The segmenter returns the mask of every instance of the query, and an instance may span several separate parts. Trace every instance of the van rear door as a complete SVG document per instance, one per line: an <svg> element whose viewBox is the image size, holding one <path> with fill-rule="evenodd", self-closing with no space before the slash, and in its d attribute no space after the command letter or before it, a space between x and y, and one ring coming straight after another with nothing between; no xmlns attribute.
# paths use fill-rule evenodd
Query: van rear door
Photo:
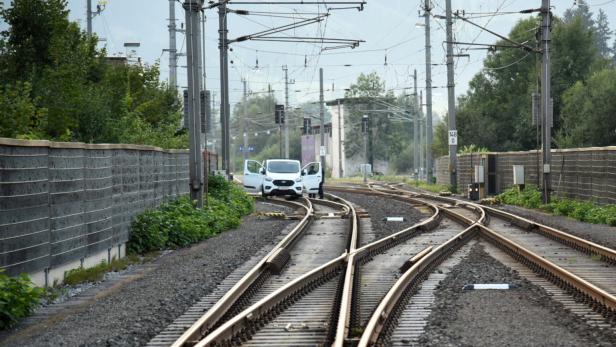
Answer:
<svg viewBox="0 0 616 347"><path fill-rule="evenodd" d="M258 161L252 160L245 160L244 164L244 168L243 185L246 191L253 192L260 192L263 180L263 176L261 173L262 165Z"/></svg>
<svg viewBox="0 0 616 347"><path fill-rule="evenodd" d="M319 187L322 180L321 163L319 162L312 162L303 167L302 173L303 175L303 180L304 191L310 194L314 194L318 193Z"/></svg>

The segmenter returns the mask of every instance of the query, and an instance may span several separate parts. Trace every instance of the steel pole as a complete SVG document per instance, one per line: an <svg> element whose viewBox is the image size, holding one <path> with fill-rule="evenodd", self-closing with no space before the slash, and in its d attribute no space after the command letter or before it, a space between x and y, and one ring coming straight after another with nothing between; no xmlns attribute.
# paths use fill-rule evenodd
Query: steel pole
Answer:
<svg viewBox="0 0 616 347"><path fill-rule="evenodd" d="M247 84L246 80L243 80L243 117L241 121L241 131L243 138L243 159L246 160L248 159L248 133L246 128L247 112Z"/></svg>
<svg viewBox="0 0 616 347"><path fill-rule="evenodd" d="M177 92L177 58L176 33L176 29L175 4L176 0L169 0L169 27L168 25L169 33L169 88Z"/></svg>
<svg viewBox="0 0 616 347"><path fill-rule="evenodd" d="M343 162L342 157L343 159L342 146L342 127L341 123L343 118L341 114L342 110L341 106L340 99L337 100L338 114L338 150L339 178L343 178Z"/></svg>
<svg viewBox="0 0 616 347"><path fill-rule="evenodd" d="M323 68L320 68L319 72L320 80L320 93L319 97L320 103L320 147L319 149L320 153L320 159L322 168L323 176L326 168L325 157L325 152L321 149L325 148L325 108L324 99L323 76Z"/></svg>
<svg viewBox="0 0 616 347"><path fill-rule="evenodd" d="M432 144L432 91L431 68L431 50L430 27L430 13L431 9L429 0L425 0L425 46L426 76L426 146L425 151L426 170L427 172L426 179L428 183L432 183L432 154L431 150Z"/></svg>
<svg viewBox="0 0 616 347"><path fill-rule="evenodd" d="M551 190L551 138L552 118L551 95L551 74L550 51L550 33L551 23L550 0L542 0L541 13L542 19L541 30L542 34L541 39L542 56L541 75L541 96L542 118L541 124L542 128L542 150L543 166L542 171L543 175L542 184L542 197L544 203L549 203Z"/></svg>
<svg viewBox="0 0 616 347"><path fill-rule="evenodd" d="M289 92L288 69L286 65L283 68L285 75L285 120L283 124L284 134L284 158L289 160L289 129L288 125L289 117Z"/></svg>
<svg viewBox="0 0 616 347"><path fill-rule="evenodd" d="M453 56L453 35L452 30L453 22L452 15L451 0L446 0L446 28L447 50L447 76L448 98L448 107L449 147L449 160L450 182L453 191L457 190L457 137L456 120L455 97L454 67Z"/></svg>
<svg viewBox="0 0 616 347"><path fill-rule="evenodd" d="M92 6L92 0L87 0L87 34L90 38L92 34L92 21L93 17Z"/></svg>
<svg viewBox="0 0 616 347"><path fill-rule="evenodd" d="M228 73L228 43L227 36L228 32L227 27L227 16L226 1L223 0L218 7L219 11L219 40L220 62L220 75L221 91L220 110L221 130L222 168L228 176L230 173L230 145L229 122L229 96Z"/></svg>
<svg viewBox="0 0 616 347"><path fill-rule="evenodd" d="M422 106L420 106L419 121L419 144L420 154L419 156L420 160L419 177L423 176L423 172L425 168L426 150L426 136L424 120L422 120L423 111L422 110ZM420 105L423 105L423 93L424 92L420 91Z"/></svg>
<svg viewBox="0 0 616 347"><path fill-rule="evenodd" d="M200 16L202 4L201 0L185 0L183 6L186 16L186 31L188 78L188 104L189 126L189 139L190 151L189 155L190 195L191 199L196 201L196 206L200 208L203 207L203 188L202 165L201 142L200 92L201 88L200 73L199 69L200 61L200 40L199 36L200 26Z"/></svg>
<svg viewBox="0 0 616 347"><path fill-rule="evenodd" d="M419 172L419 160L420 144L419 142L420 138L419 119L420 115L419 110L421 106L418 103L417 78L417 71L415 68L413 77L414 85L414 98L413 119L413 168L416 174Z"/></svg>

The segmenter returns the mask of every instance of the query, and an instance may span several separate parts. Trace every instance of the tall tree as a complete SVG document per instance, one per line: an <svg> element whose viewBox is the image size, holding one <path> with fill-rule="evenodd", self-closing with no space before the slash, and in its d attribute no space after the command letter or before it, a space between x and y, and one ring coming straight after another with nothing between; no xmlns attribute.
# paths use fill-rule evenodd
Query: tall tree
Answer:
<svg viewBox="0 0 616 347"><path fill-rule="evenodd" d="M66 0L15 0L12 7L0 11L0 15L8 25L8 29L0 33L0 90L3 97L14 95L18 99L6 107L0 107L0 118L9 117L15 109L24 109L24 116L16 118L19 124L12 123L11 129L1 129L2 133L20 137L35 137L56 140L94 142L136 141L141 144L185 146L185 135L175 133L179 122L181 106L175 91L160 83L158 66L120 65L107 63L105 50L96 49L97 38L86 35L77 24L69 20ZM11 122L3 122L2 127L6 127ZM29 102L33 107L24 107Z"/></svg>
<svg viewBox="0 0 616 347"><path fill-rule="evenodd" d="M605 69L593 74L587 81L579 81L565 92L563 96L563 125L559 131L556 138L560 147L603 146L612 145L616 143L616 107L616 99L612 96L616 94L616 69Z"/></svg>
<svg viewBox="0 0 616 347"><path fill-rule="evenodd" d="M606 13L601 9L600 9L597 17L595 33L595 44L599 53L606 58L610 57L613 52L613 48L609 46L611 41L612 35L612 31L609 26L609 22Z"/></svg>

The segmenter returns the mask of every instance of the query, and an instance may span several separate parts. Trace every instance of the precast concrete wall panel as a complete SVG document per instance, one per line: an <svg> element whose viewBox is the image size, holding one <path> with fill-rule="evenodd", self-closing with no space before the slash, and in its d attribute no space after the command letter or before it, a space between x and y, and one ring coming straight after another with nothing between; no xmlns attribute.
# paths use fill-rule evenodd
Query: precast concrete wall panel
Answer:
<svg viewBox="0 0 616 347"><path fill-rule="evenodd" d="M0 267L10 275L44 271L87 258L121 245L128 240L130 224L136 214L188 193L188 152L184 150L164 150L154 147L130 145L95 145L79 143L61 143L46 141L29 141L0 138Z"/></svg>
<svg viewBox="0 0 616 347"><path fill-rule="evenodd" d="M552 191L555 196L594 201L603 204L616 204L616 147L609 147L599 147L552 150L551 179ZM524 165L525 177L525 184L530 185L540 186L542 170L541 152L533 150L525 152L509 152L489 153L496 156L496 187L499 194L513 185L512 165ZM472 170L469 176L468 170L471 166L470 159L470 154L458 155L458 186L462 187L472 182ZM448 161L448 156L436 158L436 169L437 183L449 184Z"/></svg>
<svg viewBox="0 0 616 347"><path fill-rule="evenodd" d="M48 201L49 196L48 167L47 159L49 148L43 146L19 147L0 147L0 263L5 265L7 273L13 273L17 271L32 271L49 266L50 258L50 237Z"/></svg>

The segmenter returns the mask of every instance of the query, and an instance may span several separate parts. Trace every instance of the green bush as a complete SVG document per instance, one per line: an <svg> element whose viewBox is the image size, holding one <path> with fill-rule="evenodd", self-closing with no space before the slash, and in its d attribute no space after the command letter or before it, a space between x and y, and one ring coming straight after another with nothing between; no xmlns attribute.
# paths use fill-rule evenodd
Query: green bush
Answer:
<svg viewBox="0 0 616 347"><path fill-rule="evenodd" d="M195 208L194 202L187 197L183 197L169 203L163 204L159 209L146 211L138 216L132 224L128 248L129 253L141 254L147 252L169 248L177 248L187 246L239 225L241 221L241 217L252 212L254 208L254 200L239 187L220 176L213 176L209 178L208 188L209 196L207 205L203 209Z"/></svg>
<svg viewBox="0 0 616 347"><path fill-rule="evenodd" d="M590 201L581 201L561 198L553 199L547 204L541 204L541 193L535 186L527 186L522 192L516 188L510 188L498 196L498 199L504 203L529 208L539 208L544 211L558 215L570 217L585 222L596 224L607 224L612 226L616 226L616 205L598 205Z"/></svg>
<svg viewBox="0 0 616 347"><path fill-rule="evenodd" d="M528 208L539 208L542 202L541 197L541 192L534 186L528 185L524 190L520 190L516 187L513 187L507 190L498 196L499 200L504 203L513 205L522 206Z"/></svg>
<svg viewBox="0 0 616 347"><path fill-rule="evenodd" d="M4 273L0 268L0 330L8 328L15 324L20 319L30 314L39 303L45 292L43 288L35 287L32 283L27 275L23 274L18 277L10 277Z"/></svg>

